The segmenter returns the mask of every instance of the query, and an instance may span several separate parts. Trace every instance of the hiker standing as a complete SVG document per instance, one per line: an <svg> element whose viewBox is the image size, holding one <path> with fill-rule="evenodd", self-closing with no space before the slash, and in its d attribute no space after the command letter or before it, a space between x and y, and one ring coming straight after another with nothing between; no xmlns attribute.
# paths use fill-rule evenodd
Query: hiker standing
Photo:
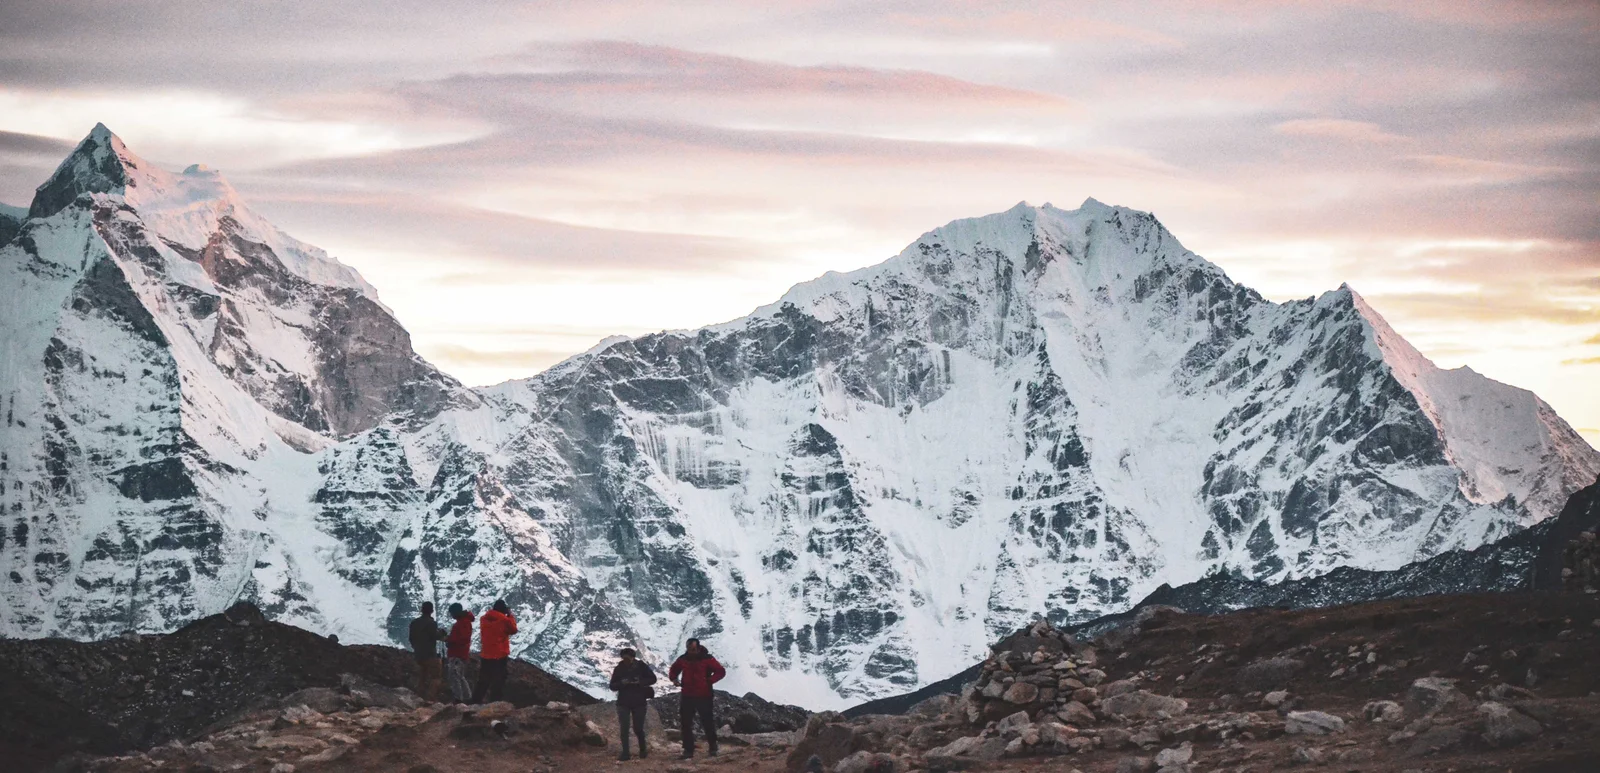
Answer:
<svg viewBox="0 0 1600 773"><path fill-rule="evenodd" d="M647 757L647 746L645 725L647 701L654 696L653 684L657 681L657 676L647 664L637 659L635 651L630 648L623 648L619 653L622 659L612 672L609 684L610 689L617 692L617 711L621 736L621 752L618 759L626 762L630 757L630 742L629 735L630 723L638 742L639 756L642 760Z"/></svg>
<svg viewBox="0 0 1600 773"><path fill-rule="evenodd" d="M467 676L467 666L473 634L474 614L464 609L460 603L452 603L448 611L454 622L446 639L446 661L445 665L446 683L455 701L459 703L466 703L471 700L473 691Z"/></svg>
<svg viewBox="0 0 1600 773"><path fill-rule="evenodd" d="M446 632L439 628L433 617L434 607L432 601L424 601L421 606L421 616L410 622L409 629L409 638L419 670L418 694L425 700L432 702L437 701L441 677L441 667L438 650L438 643L446 636Z"/></svg>
<svg viewBox="0 0 1600 773"><path fill-rule="evenodd" d="M708 755L715 757L719 751L713 714L713 685L725 676L726 670L694 637L686 642L686 652L671 665L669 676L674 685L680 686L680 726L683 748L682 759L693 758L694 742L693 720L698 715L708 743Z"/></svg>
<svg viewBox="0 0 1600 773"><path fill-rule="evenodd" d="M485 613L479 622L481 646L481 661L478 681L472 697L472 703L494 702L503 699L510 651L509 638L518 631L516 622L504 600L496 600L490 611Z"/></svg>

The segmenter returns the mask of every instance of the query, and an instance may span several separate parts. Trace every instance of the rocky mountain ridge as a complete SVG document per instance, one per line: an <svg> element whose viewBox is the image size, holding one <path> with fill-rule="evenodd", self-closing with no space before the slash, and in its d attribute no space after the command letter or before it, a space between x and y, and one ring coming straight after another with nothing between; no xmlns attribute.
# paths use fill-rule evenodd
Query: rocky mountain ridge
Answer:
<svg viewBox="0 0 1600 773"><path fill-rule="evenodd" d="M1553 515L1568 495L1600 474L1600 456L1531 393L1426 361L1348 287L1289 304L1266 301L1184 247L1150 215L1090 200L1077 210L1026 206L937 228L882 265L807 282L741 321L608 343L526 380L466 389L418 357L401 326L354 271L255 216L217 173L197 166L175 174L140 159L98 126L45 184L0 250L0 278L22 301L0 309L0 565L0 632L16 638L167 630L245 599L276 619L361 642L397 641L420 602L508 600L523 623L514 651L581 685L597 686L606 652L631 643L660 665L687 635L703 635L730 667L730 686L820 707L907 690L964 667L993 639L1047 610L1060 625L1124 609L1150 591L1220 572L1270 584L1349 568L1386 570L1493 541Z"/></svg>
<svg viewBox="0 0 1600 773"><path fill-rule="evenodd" d="M1376 571L1345 567L1321 576L1271 584L1219 573L1179 586L1162 585L1130 609L1067 627L1062 633L1086 640L1120 629L1137 628L1157 610L1181 609L1189 614L1212 615L1253 608L1300 609L1331 608L1360 602L1451 594L1513 593L1537 591L1582 590L1582 580L1574 582L1574 547L1593 543L1592 535L1600 531L1600 485L1599 481L1575 493L1557 517L1473 550L1453 550L1396 570ZM904 713L914 705L937 696L958 694L982 675L983 662L976 662L965 670L906 694L875 699L843 711L845 717Z"/></svg>

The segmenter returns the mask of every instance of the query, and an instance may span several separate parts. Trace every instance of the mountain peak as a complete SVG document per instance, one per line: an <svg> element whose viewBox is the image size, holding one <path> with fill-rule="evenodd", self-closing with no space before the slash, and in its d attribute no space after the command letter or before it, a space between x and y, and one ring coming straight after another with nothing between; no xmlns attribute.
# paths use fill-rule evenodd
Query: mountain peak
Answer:
<svg viewBox="0 0 1600 773"><path fill-rule="evenodd" d="M60 211L83 194L121 192L131 185L136 185L134 171L144 167L145 163L132 154L121 140L102 123L98 123L57 168L51 178L38 188L29 211L29 217L48 217Z"/></svg>

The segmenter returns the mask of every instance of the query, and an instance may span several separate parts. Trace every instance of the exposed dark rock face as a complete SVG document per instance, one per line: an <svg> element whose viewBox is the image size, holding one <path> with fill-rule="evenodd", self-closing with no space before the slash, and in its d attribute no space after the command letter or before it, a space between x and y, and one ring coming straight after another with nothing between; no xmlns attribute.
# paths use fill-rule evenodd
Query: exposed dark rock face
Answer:
<svg viewBox="0 0 1600 773"><path fill-rule="evenodd" d="M1146 610L1165 607L1182 609L1195 614L1220 614L1239 609L1262 608L1302 609L1332 607L1374 600L1450 594L1560 590L1564 549L1583 533L1600 529L1600 480L1574 494L1559 516L1475 550L1449 552L1395 571L1379 572L1342 568L1316 578L1271 584L1220 574L1177 587L1162 586L1127 611L1105 616L1068 628L1072 635L1088 638L1119 628L1137 627ZM843 712L848 716L902 713L920 702L939 695L957 694L979 676L981 663L915 691L866 702ZM1012 636L1023 636L1025 628Z"/></svg>
<svg viewBox="0 0 1600 773"><path fill-rule="evenodd" d="M809 710L796 706L774 703L752 693L739 696L716 689L714 693L714 716L718 726L728 725L736 733L744 734L793 731L804 727L810 714ZM654 699L654 704L664 726L677 729L679 725L679 693L667 693Z"/></svg>
<svg viewBox="0 0 1600 773"><path fill-rule="evenodd" d="M102 124L97 124L50 179L38 188L28 212L30 218L50 217L73 203L81 196L94 193L106 193L122 190L136 179L128 174L130 168L139 163L118 152L121 142Z"/></svg>
<svg viewBox="0 0 1600 773"><path fill-rule="evenodd" d="M7 244L21 229L22 224L26 218L26 210L13 211L6 205L0 203L0 246Z"/></svg>

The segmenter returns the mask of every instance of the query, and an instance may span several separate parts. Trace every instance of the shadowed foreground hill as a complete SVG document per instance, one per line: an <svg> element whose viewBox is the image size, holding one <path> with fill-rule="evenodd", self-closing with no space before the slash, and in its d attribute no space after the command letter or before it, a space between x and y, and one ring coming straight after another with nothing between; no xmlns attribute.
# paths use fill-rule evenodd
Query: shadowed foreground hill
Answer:
<svg viewBox="0 0 1600 773"><path fill-rule="evenodd" d="M308 687L368 689L414 686L415 670L409 652L383 646L343 646L322 636L288 625L267 621L255 607L242 603L224 613L204 618L168 635L133 636L87 643L56 639L0 642L0 757L11 770L39 768L60 755L75 751L110 754L192 737L235 714ZM590 696L532 665L513 660L507 687L508 699L519 706L557 701L580 705L595 702Z"/></svg>
<svg viewBox="0 0 1600 773"><path fill-rule="evenodd" d="M313 687L233 718L181 743L162 744L141 754L75 760L71 770L99 773L144 773L151 770L328 773L563 773L571 771L798 773L814 753L831 773L975 770L1017 773L1265 773L1282 770L1455 773L1568 773L1592 770L1600 751L1600 666L1592 656L1600 639L1600 593L1545 592L1431 596L1308 610L1255 609L1207 617L1155 607L1138 622L1088 641L1039 623L994 645L971 693L933 698L902 715L813 714L799 731L741 734L724 740L721 756L680 764L669 732L655 734L649 759L618 764L607 707L592 706L582 713L606 726L597 728L563 706L351 706L332 690Z"/></svg>

